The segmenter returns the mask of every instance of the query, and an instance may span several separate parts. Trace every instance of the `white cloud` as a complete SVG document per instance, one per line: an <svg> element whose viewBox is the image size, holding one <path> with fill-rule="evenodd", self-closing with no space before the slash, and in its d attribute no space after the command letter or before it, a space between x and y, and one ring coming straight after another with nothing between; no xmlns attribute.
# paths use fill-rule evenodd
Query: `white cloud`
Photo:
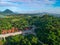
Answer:
<svg viewBox="0 0 60 45"><path fill-rule="evenodd" d="M50 4L55 4L56 2L56 0L44 0L45 3Z"/></svg>
<svg viewBox="0 0 60 45"><path fill-rule="evenodd" d="M22 5L33 6L37 5L35 6L44 6L48 5L48 6L56 3L56 1L54 0L1 0L0 2L0 6L1 5L5 6L3 5L9 6L13 5L17 6ZM23 4L18 4L21 3ZM17 4L17 2L18 2L18 3Z"/></svg>
<svg viewBox="0 0 60 45"><path fill-rule="evenodd" d="M7 7L7 8L12 10L15 11L19 12L24 12L28 10L28 9L33 12L32 10L38 10L44 12L42 11L53 12L56 13L54 12L60 13L60 11L58 11L60 8L51 8L53 7L53 3L54 4L58 1L54 0L0 0L0 6L2 6ZM23 10L24 10L25 11L23 11Z"/></svg>

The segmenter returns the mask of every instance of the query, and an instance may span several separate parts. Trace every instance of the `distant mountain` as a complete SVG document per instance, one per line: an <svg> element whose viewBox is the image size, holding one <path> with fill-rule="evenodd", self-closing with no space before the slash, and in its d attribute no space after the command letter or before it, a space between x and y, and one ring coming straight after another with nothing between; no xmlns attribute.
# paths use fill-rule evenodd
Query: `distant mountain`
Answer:
<svg viewBox="0 0 60 45"><path fill-rule="evenodd" d="M0 11L0 15L11 15L16 14L14 12L8 9L7 9L3 11Z"/></svg>
<svg viewBox="0 0 60 45"><path fill-rule="evenodd" d="M2 12L4 13L12 13L14 12L8 9L7 9Z"/></svg>
<svg viewBox="0 0 60 45"><path fill-rule="evenodd" d="M60 17L60 14L51 13L45 12L39 13L41 12L35 13L20 13L14 12L8 9L7 9L3 11L0 11L0 15L1 17L4 17L2 16L1 15L5 15L3 16L8 15L24 15L27 16L25 15L36 16L42 16L46 14L55 16Z"/></svg>

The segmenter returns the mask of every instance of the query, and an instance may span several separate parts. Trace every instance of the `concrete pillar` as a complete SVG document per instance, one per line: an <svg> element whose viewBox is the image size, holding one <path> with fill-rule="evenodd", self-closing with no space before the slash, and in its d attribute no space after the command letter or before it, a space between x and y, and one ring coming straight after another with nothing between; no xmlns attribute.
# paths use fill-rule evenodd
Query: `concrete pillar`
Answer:
<svg viewBox="0 0 60 45"><path fill-rule="evenodd" d="M4 36L3 40L6 41L6 38Z"/></svg>
<svg viewBox="0 0 60 45"><path fill-rule="evenodd" d="M0 40L2 40L2 37L0 37Z"/></svg>

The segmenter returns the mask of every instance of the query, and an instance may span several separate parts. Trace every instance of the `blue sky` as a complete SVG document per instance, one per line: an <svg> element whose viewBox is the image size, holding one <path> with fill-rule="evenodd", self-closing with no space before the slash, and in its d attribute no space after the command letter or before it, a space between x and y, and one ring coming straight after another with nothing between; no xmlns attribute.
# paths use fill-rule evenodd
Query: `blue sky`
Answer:
<svg viewBox="0 0 60 45"><path fill-rule="evenodd" d="M32 13L39 12L43 12L56 13L60 14L60 0L0 0L0 11L2 11L6 9L9 9L15 12L24 13Z"/></svg>

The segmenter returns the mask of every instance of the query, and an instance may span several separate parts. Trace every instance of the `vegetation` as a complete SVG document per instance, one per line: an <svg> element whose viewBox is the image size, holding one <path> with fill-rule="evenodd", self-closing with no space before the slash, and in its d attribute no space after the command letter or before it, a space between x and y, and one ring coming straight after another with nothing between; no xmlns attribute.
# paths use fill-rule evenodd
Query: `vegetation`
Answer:
<svg viewBox="0 0 60 45"><path fill-rule="evenodd" d="M17 27L18 29L22 29L22 30L26 27L30 26L31 25L35 25L36 27L35 32L37 36L35 36L31 34L25 36L21 35L17 35L12 37L8 37L7 36L6 41L1 40L3 41L0 41L1 42L3 43L1 44L0 42L0 45L43 45L39 42L40 39L41 43L42 41L44 45L60 45L60 18L58 17L51 16L47 15L45 15L41 17L37 16L9 16L11 17L7 16L9 18L1 18L0 21L0 33L1 35L1 31L4 29L6 29L7 30L12 28L13 27Z"/></svg>

